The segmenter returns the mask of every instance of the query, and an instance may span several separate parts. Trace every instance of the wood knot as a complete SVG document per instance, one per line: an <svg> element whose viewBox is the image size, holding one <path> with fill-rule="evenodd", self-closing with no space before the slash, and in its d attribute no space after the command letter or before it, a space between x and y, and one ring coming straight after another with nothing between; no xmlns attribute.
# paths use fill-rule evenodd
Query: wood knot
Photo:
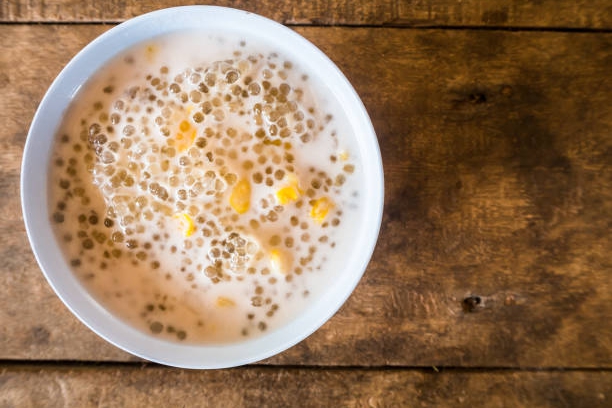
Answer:
<svg viewBox="0 0 612 408"><path fill-rule="evenodd" d="M45 327L41 326L36 326L31 329L31 340L33 344L38 345L45 345L49 344L50 336L51 338L51 333Z"/></svg>
<svg viewBox="0 0 612 408"><path fill-rule="evenodd" d="M474 312L477 306L481 304L481 298L478 296L471 296L464 298L462 302L462 307L464 311L470 313L470 312Z"/></svg>

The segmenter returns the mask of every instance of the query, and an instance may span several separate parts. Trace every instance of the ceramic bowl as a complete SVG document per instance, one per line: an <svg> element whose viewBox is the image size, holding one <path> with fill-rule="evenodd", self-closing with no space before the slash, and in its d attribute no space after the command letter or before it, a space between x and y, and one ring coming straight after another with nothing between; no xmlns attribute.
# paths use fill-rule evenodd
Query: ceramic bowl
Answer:
<svg viewBox="0 0 612 408"><path fill-rule="evenodd" d="M275 355L303 340L333 316L353 291L365 271L377 240L383 209L383 170L377 138L367 113L359 97L349 82L333 62L311 43L287 27L252 13L233 9L209 6L188 6L160 10L131 19L107 31L84 48L71 60L54 81L41 102L29 130L21 169L21 195L24 220L31 246L42 271L55 292L76 317L96 333L119 348L142 358L167 365L188 368L219 368L243 365ZM221 32L230 28L273 45L326 83L331 95L345 110L360 157L363 175L364 206L360 216L361 222L353 243L355 250L337 273L337 281L331 285L301 314L287 324L260 337L238 343L214 346L186 344L162 340L133 328L108 311L91 296L72 272L55 237L50 220L48 196L48 173L55 131L59 128L64 113L80 88L89 78L114 56L133 45L164 34L180 30L196 30L204 27Z"/></svg>

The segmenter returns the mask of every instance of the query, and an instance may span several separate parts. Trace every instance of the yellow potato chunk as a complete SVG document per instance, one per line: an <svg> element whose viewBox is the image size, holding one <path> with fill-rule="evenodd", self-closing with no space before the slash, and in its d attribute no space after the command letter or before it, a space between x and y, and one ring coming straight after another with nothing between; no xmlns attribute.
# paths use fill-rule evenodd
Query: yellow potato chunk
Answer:
<svg viewBox="0 0 612 408"><path fill-rule="evenodd" d="M230 206L239 214L243 214L248 210L250 206L251 186L248 180L244 179L240 179L235 185L230 195L229 200Z"/></svg>
<svg viewBox="0 0 612 408"><path fill-rule="evenodd" d="M158 48L155 44L151 44L146 46L145 51L146 58L149 63L153 62L158 52Z"/></svg>
<svg viewBox="0 0 612 408"><path fill-rule="evenodd" d="M186 213L178 213L173 216L179 221L179 227L185 237L191 236L195 230L195 226L192 218Z"/></svg>
<svg viewBox="0 0 612 408"><path fill-rule="evenodd" d="M236 303L231 299L227 297L221 296L219 296L216 301L216 306L219 307L232 307L236 305Z"/></svg>
<svg viewBox="0 0 612 408"><path fill-rule="evenodd" d="M273 270L278 273L285 274L289 273L292 266L293 259L290 253L276 249L272 249L269 254L270 263Z"/></svg>
<svg viewBox="0 0 612 408"><path fill-rule="evenodd" d="M284 205L297 200L302 193L301 189L299 188L298 179L294 174L287 175L287 184L278 190L275 195L278 203Z"/></svg>
<svg viewBox="0 0 612 408"><path fill-rule="evenodd" d="M196 129L192 127L190 123L186 120L182 120L179 124L179 131L175 137L175 146L178 152L180 153L184 151L192 145L195 139L196 133Z"/></svg>
<svg viewBox="0 0 612 408"><path fill-rule="evenodd" d="M318 199L310 201L311 207L310 216L316 223L321 224L324 220L328 214L330 210L332 210L335 206L332 200L327 197L323 197Z"/></svg>
<svg viewBox="0 0 612 408"><path fill-rule="evenodd" d="M191 125L185 120L183 120L179 125L179 130L183 132L184 132L188 131L191 127Z"/></svg>
<svg viewBox="0 0 612 408"><path fill-rule="evenodd" d="M299 196L299 192L296 186L286 186L279 189L276 193L276 197L279 204L284 205L288 204L289 202L296 201Z"/></svg>

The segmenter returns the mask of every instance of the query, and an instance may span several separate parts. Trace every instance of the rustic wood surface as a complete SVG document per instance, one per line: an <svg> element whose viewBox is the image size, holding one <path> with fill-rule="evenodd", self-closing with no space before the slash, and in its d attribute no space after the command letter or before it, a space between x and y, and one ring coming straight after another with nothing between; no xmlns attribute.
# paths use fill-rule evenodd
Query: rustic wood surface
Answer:
<svg viewBox="0 0 612 408"><path fill-rule="evenodd" d="M303 406L474 406L609 406L612 395L612 126L612 7L609 2L496 1L360 2L226 2L290 24L329 55L347 75L364 101L377 131L385 168L385 210L379 243L364 278L343 308L322 328L297 346L254 367L200 373L147 365L98 338L73 317L49 288L31 253L23 225L19 199L19 168L27 131L34 112L49 84L77 51L112 25L91 23L118 21L174 2L6 1L0 4L0 334L0 406L56 406L123 405L171 406L203 401L211 405ZM408 30L391 26L419 26Z"/></svg>
<svg viewBox="0 0 612 408"><path fill-rule="evenodd" d="M612 367L612 294L610 276L612 245L609 233L612 217L612 114L609 103L612 83L605 80L611 61L611 34L523 33L476 33L468 31L332 28L298 28L300 32L330 54L355 85L371 115L379 137L386 173L386 207L378 248L361 284L340 313L310 339L271 361L284 364L518 366ZM17 189L20 155L29 121L44 91L58 71L78 49L107 28L100 26L24 26L2 26L2 42L2 67L19 66L18 70L4 69L5 84L2 169L4 193L2 235L3 288L13 288L2 298L4 348L0 352L4 358L71 359L130 359L91 334L73 318L52 293L35 265L21 223ZM462 302L470 294L482 299L471 314ZM39 44L31 53L18 52L29 44ZM364 44L356 58L353 44Z"/></svg>
<svg viewBox="0 0 612 408"><path fill-rule="evenodd" d="M18 365L0 369L0 407L116 407L135 406L158 407L192 406L203 407L358 407L438 407L442 406L465 407L588 407L593 408L609 406L612 395L612 372L514 372L498 371L487 373L465 371L457 372L426 370L375 370L353 369L324 370L319 369L254 367L216 371L187 371L155 367L105 366L88 367L76 366Z"/></svg>
<svg viewBox="0 0 612 408"><path fill-rule="evenodd" d="M3 0L0 7L0 22L116 22L165 7L195 4L210 4L247 10L286 24L347 25L375 25L413 27L438 26L459 27L513 27L577 29L612 29L612 4L607 0L540 0L536 1L520 0L375 0L302 0L290 1L268 0L258 1L246 0L194 1L172 0L116 0L110 1L88 0Z"/></svg>

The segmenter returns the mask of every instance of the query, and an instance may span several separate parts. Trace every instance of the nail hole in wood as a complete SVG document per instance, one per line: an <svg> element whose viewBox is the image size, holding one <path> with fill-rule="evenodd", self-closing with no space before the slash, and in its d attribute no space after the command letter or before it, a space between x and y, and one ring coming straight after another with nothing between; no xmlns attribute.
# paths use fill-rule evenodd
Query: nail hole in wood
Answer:
<svg viewBox="0 0 612 408"><path fill-rule="evenodd" d="M465 298L464 298L462 302L462 307L465 313L466 312L474 312L476 308L481 302L481 298L478 296L470 296Z"/></svg>
<svg viewBox="0 0 612 408"><path fill-rule="evenodd" d="M486 103L487 99L486 95L482 93L472 93L474 94L470 94L468 98L468 101L474 104L479 104Z"/></svg>

